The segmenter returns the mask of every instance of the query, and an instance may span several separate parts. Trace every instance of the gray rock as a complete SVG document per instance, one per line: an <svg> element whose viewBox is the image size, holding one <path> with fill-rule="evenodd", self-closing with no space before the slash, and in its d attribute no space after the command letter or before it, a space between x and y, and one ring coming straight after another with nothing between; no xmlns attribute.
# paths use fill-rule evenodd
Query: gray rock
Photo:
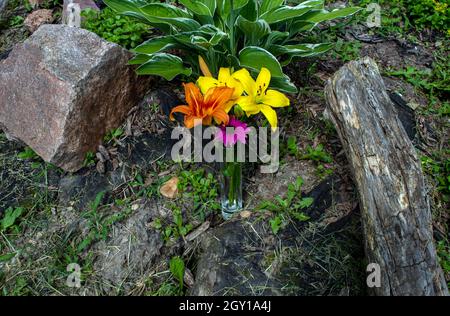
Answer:
<svg viewBox="0 0 450 316"><path fill-rule="evenodd" d="M94 265L94 269L101 280L103 285L101 289L107 293L114 293L118 287L127 294L153 272L158 270L161 265L165 265L180 247L176 246L170 248L165 246L162 238L159 232L150 225L153 220L157 218L163 219L169 215L165 209L155 201L147 200L138 206L132 215L123 222L115 224L112 230L112 236L107 241L98 243L95 247L96 259Z"/></svg>
<svg viewBox="0 0 450 316"><path fill-rule="evenodd" d="M0 23L3 23L5 19L6 7L7 9L8 4L8 0L0 0Z"/></svg>
<svg viewBox="0 0 450 316"><path fill-rule="evenodd" d="M340 261L345 262L356 256L358 261L364 256L360 233L355 231L351 221L356 203L346 190L342 181L333 177L322 182L306 195L314 198L314 204L304 212L312 219L308 222L292 222L275 236L272 232L269 221L271 217L266 214L256 213L248 219L238 219L211 229L201 237L194 285L189 294L196 296L223 295L253 296L266 295L311 295L338 294L342 287L351 287L352 293L358 293L360 284L353 284L346 271L336 262ZM333 245L338 238L347 247L348 239L357 244L343 250ZM335 262L320 262L329 256L331 251L339 252L334 255ZM335 274L334 269L341 269L345 273ZM359 277L360 270L354 270L354 274ZM357 249L354 254L351 249Z"/></svg>
<svg viewBox="0 0 450 316"><path fill-rule="evenodd" d="M95 150L105 133L119 125L129 110L136 104L148 88L150 81L146 78L138 78L133 70L127 64L131 54L119 46L105 41L89 31L60 25L43 25L27 41L15 47L7 59L0 61L0 81L2 85L0 92L0 125L11 135L22 140L46 161L54 164L69 172L81 169L86 152Z"/></svg>
<svg viewBox="0 0 450 316"><path fill-rule="evenodd" d="M5 10L8 4L8 0L0 0L0 14Z"/></svg>

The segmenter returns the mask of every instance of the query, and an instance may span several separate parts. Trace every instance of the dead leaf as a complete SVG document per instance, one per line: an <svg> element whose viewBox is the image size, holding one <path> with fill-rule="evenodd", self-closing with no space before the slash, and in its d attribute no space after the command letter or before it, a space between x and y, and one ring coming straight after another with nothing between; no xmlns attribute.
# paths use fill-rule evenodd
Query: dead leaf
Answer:
<svg viewBox="0 0 450 316"><path fill-rule="evenodd" d="M105 165L102 161L98 161L98 162L96 166L97 171L101 174L104 174L106 170Z"/></svg>
<svg viewBox="0 0 450 316"><path fill-rule="evenodd" d="M246 219L250 217L252 213L249 211L244 211L240 212L240 217L244 219Z"/></svg>
<svg viewBox="0 0 450 316"><path fill-rule="evenodd" d="M98 150L104 158L105 160L110 161L111 159L109 153L103 145L99 145L98 148Z"/></svg>
<svg viewBox="0 0 450 316"><path fill-rule="evenodd" d="M162 195L167 198L172 199L176 197L178 193L178 181L179 181L178 177L173 177L162 186L161 185L160 191L161 195Z"/></svg>

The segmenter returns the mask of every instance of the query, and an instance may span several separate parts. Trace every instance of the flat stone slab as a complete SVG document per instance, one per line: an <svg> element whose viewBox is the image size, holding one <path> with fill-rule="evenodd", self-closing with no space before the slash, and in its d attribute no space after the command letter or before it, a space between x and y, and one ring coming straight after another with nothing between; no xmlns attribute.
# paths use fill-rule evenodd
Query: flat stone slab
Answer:
<svg viewBox="0 0 450 316"><path fill-rule="evenodd" d="M87 151L94 151L106 133L120 124L130 109L137 104L149 86L149 78L138 78L133 69L127 63L132 54L119 46L105 41L93 33L82 29L68 27L64 25L42 25L28 40L14 48L7 59L0 61L0 126L11 136L23 141L45 160L67 171L76 171L81 168Z"/></svg>

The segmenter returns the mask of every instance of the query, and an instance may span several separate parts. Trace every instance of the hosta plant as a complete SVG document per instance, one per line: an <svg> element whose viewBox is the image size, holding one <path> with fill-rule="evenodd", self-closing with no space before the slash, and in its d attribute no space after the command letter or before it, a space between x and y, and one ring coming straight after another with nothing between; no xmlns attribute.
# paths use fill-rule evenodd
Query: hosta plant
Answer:
<svg viewBox="0 0 450 316"><path fill-rule="evenodd" d="M288 65L295 57L309 57L324 53L332 48L332 43L321 43L317 44L299 43L297 38L300 33L309 31L322 22L351 15L357 12L360 8L350 7L328 11L324 9L324 0L293 1L275 0L180 0L175 3L162 3L151 0L103 0L107 5L121 14L132 17L159 30L162 34L143 43L133 50L136 55L130 63L139 65L138 73L144 75L158 75L170 80L179 75L201 74L198 55L208 64L213 76L217 75L220 67L229 67L237 69L245 67L254 75L264 66L272 73L271 86L287 92L295 92L296 88L288 76L283 73L282 67Z"/></svg>

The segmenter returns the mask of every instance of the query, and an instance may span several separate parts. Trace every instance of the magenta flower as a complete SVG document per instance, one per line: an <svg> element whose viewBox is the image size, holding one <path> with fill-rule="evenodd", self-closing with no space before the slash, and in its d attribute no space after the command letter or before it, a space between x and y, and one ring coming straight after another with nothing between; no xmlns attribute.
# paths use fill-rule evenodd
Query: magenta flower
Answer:
<svg viewBox="0 0 450 316"><path fill-rule="evenodd" d="M250 133L250 128L248 128L247 124L242 122L238 120L235 117L231 116L229 122L227 126L221 125L215 138L223 143L226 147L230 147L234 145L239 141L243 144L246 144L246 135Z"/></svg>

